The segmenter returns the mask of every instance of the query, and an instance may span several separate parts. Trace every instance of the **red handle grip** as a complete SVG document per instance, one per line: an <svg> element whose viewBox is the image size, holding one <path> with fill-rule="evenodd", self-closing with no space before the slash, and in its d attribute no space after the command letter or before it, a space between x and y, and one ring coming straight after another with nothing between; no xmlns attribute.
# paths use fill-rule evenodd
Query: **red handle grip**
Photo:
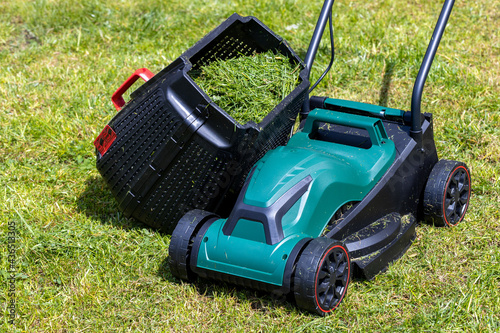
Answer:
<svg viewBox="0 0 500 333"><path fill-rule="evenodd" d="M154 76L152 72L145 68L142 68L135 71L113 94L111 98L114 105L118 112L126 103L124 99L123 100L123 95L140 77L146 82Z"/></svg>

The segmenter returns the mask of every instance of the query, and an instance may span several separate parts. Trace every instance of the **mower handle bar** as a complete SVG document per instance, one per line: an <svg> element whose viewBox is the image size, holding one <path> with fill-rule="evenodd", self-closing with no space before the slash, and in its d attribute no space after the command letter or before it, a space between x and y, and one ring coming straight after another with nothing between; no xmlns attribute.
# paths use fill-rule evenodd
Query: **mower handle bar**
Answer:
<svg viewBox="0 0 500 333"><path fill-rule="evenodd" d="M309 79L311 71L312 66L324 31L328 20L329 14L332 9L333 4L335 0L325 0L319 18L309 45L308 50L305 57L305 63L307 71L307 79Z"/></svg>
<svg viewBox="0 0 500 333"><path fill-rule="evenodd" d="M312 67L319 45L329 17L330 12L331 12L334 0L325 0L322 8L312 37L305 57L305 62L307 79L309 80ZM305 118L310 111L309 100L309 92L307 92L300 114L301 119Z"/></svg>
<svg viewBox="0 0 500 333"><path fill-rule="evenodd" d="M454 4L454 0L445 0L439 17L416 79L413 90L411 104L411 121L412 119L410 134L417 142L421 141L422 132L421 121L421 99L424 85L446 26ZM325 0L321 11L312 37L305 58L305 62L307 73L307 78L309 79L313 63L331 10L335 0ZM309 94L307 94L301 110L301 119L305 118L310 111Z"/></svg>
<svg viewBox="0 0 500 333"><path fill-rule="evenodd" d="M416 141L421 143L422 132L421 121L421 101L423 89L431 66L446 26L454 4L454 0L445 0L439 17L434 30L431 40L429 44L414 85L411 103L411 115L412 123L410 133L411 135Z"/></svg>

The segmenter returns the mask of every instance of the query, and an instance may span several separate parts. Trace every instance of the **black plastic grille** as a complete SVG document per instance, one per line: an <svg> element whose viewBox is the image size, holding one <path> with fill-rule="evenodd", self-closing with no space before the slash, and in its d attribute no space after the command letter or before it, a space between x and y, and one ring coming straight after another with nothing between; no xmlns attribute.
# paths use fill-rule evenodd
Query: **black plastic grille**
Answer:
<svg viewBox="0 0 500 333"><path fill-rule="evenodd" d="M223 60L241 56L249 56L253 54L257 49L251 46L246 42L235 36L227 35L223 37L221 41L211 48L207 50L202 55L193 65L193 69L198 69L203 66L207 65L216 60Z"/></svg>
<svg viewBox="0 0 500 333"><path fill-rule="evenodd" d="M174 113L166 111L166 106L161 90L156 90L153 94L142 102L133 112L129 112L125 117L112 126L116 133L127 133L127 135L118 135L110 150L97 163L98 168L103 176L107 181L113 193L118 197L123 196L130 188L154 157L154 153L159 150L170 137L172 133L180 122L179 119L173 117ZM116 161L121 161L117 165Z"/></svg>
<svg viewBox="0 0 500 333"><path fill-rule="evenodd" d="M191 141L189 145L183 148L183 152L170 167L164 175L158 185L153 189L145 200L143 208L139 214L144 221L151 225L157 224L161 224L165 221L178 221L186 211L196 208L202 209L207 207L209 203L216 199L216 193L213 192L219 190L217 183L221 174L225 167L226 161L218 158L205 149L198 145L195 141ZM204 187L199 188L199 184L204 184ZM172 225L171 229L176 226Z"/></svg>

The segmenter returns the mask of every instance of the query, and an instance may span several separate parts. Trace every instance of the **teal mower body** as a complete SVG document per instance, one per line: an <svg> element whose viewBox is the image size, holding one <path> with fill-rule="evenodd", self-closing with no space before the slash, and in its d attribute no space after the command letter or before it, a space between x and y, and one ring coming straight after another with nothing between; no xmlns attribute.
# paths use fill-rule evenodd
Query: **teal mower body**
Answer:
<svg viewBox="0 0 500 333"><path fill-rule="evenodd" d="M379 180L393 162L396 154L394 143L389 139L380 119L340 113L323 109L316 109L310 113L303 129L294 135L286 146L270 151L256 164L243 188L235 206L229 218L215 220L202 236L203 240L197 254L196 267L246 278L282 287L286 263L290 260L290 255L294 247L303 239L319 237L340 208L348 203L361 201ZM369 136L361 137L367 147L358 147L324 141L319 133L334 125L349 126L354 131L367 132Z"/></svg>

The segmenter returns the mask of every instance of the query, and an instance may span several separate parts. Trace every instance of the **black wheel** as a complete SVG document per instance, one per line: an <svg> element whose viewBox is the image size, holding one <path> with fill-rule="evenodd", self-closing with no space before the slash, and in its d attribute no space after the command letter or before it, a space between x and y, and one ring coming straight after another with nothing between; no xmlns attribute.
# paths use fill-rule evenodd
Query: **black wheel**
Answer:
<svg viewBox="0 0 500 333"><path fill-rule="evenodd" d="M471 182L470 173L466 165L461 162L445 160L440 160L433 168L431 172L424 191L424 213L427 220L435 225L440 227L457 225L463 218L468 207L471 191Z"/></svg>
<svg viewBox="0 0 500 333"><path fill-rule="evenodd" d="M324 316L335 310L342 301L346 293L348 285L350 281L351 274L349 253L343 243L334 241L328 238L319 237L308 243L298 259L294 276L294 294L297 305L301 308L318 314Z"/></svg>
<svg viewBox="0 0 500 333"><path fill-rule="evenodd" d="M195 275L190 268L191 251L193 246L194 240L198 232L207 221L216 219L219 217L214 214L201 210L192 210L185 214L179 221L172 234L169 249L169 263L171 274L180 279L189 280L193 280Z"/></svg>

